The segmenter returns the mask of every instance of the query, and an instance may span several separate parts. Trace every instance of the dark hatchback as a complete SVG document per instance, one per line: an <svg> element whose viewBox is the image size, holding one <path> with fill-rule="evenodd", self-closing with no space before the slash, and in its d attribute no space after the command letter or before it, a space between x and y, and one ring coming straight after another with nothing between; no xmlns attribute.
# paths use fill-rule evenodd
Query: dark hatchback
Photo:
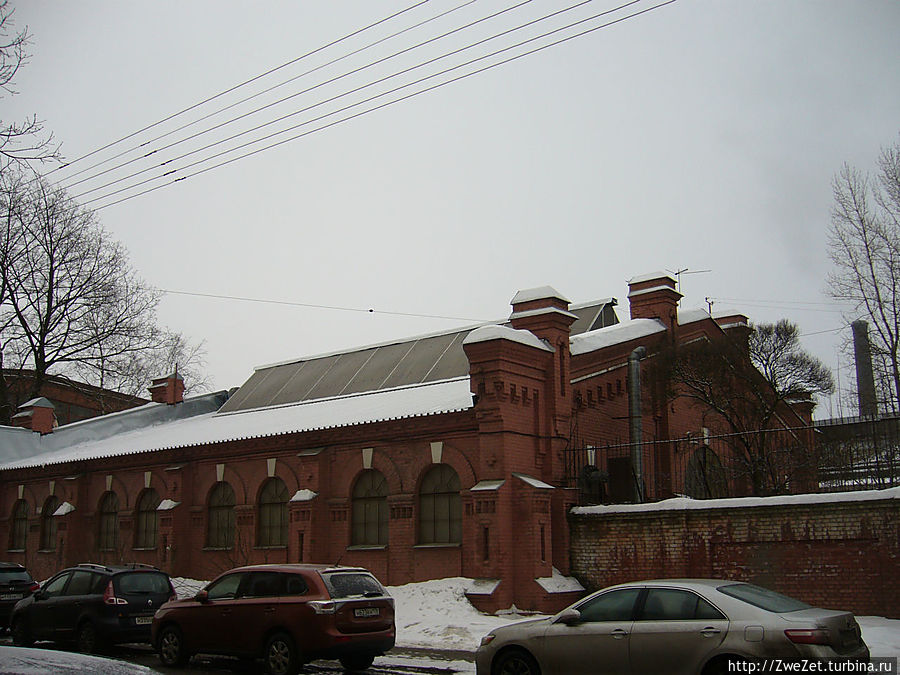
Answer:
<svg viewBox="0 0 900 675"><path fill-rule="evenodd" d="M156 568L144 565L110 566L94 564L81 564L58 573L31 595L16 604L11 619L11 628L14 645L27 647L40 640L75 643L80 652L91 653L113 643L150 642L153 615L162 604L176 596L168 575Z"/></svg>
<svg viewBox="0 0 900 675"><path fill-rule="evenodd" d="M265 672L275 675L295 673L302 664L320 658L338 659L346 670L366 670L375 658L395 646L394 602L376 578L366 569L305 564L280 564L241 567L222 574L193 598L166 603L156 614L153 625L153 643L165 666L183 665L194 653L226 654L251 659L262 658Z"/></svg>
<svg viewBox="0 0 900 675"><path fill-rule="evenodd" d="M35 582L24 566L16 563L0 562L0 629L9 627L9 620L13 609L17 602L28 596L39 588L39 584Z"/></svg>

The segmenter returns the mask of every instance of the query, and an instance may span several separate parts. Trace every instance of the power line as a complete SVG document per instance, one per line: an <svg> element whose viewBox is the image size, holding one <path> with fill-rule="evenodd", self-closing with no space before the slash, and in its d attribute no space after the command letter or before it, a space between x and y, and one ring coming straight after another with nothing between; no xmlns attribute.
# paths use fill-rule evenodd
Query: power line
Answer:
<svg viewBox="0 0 900 675"><path fill-rule="evenodd" d="M427 3L430 0L421 0L408 7L324 45L231 87L153 123L64 164L48 173L48 175L85 159L147 131L236 90L317 53L376 27Z"/></svg>
<svg viewBox="0 0 900 675"><path fill-rule="evenodd" d="M323 69L415 29L444 17L478 1L476 0L467 0L461 4L368 44L267 88L205 115L121 152L111 157L96 163L63 179L63 187L67 189L111 172L135 162L142 160L157 152L163 151L174 144L155 149L141 156L132 159L72 183L64 184L68 180L158 141L231 109L264 95L313 73ZM228 121L232 122L271 106L278 104L288 99L282 99L269 105ZM197 135L181 139L178 143L187 141ZM273 69L258 77L262 77L278 69ZM213 127L200 133L207 133L218 127ZM296 62L295 60L283 65L289 65ZM133 135L141 134L140 130ZM300 59L310 55L312 51ZM150 129L153 125L141 131ZM207 103L214 99L207 99ZM337 41L329 44L337 44Z"/></svg>
<svg viewBox="0 0 900 675"><path fill-rule="evenodd" d="M142 157L133 159L69 185L71 187L108 173L219 129L240 120L350 76L404 54L499 16L531 2L533 0L523 0L517 4L494 13L384 57L275 101L153 150ZM306 107L279 117L167 160L159 164L145 168L76 195L76 199L165 166L170 163L205 151L336 100L456 54L511 32L507 31L407 68ZM582 0L575 5L524 25L516 30L586 4L594 0ZM175 172L170 171L124 189L130 189ZM271 137L271 135L252 142L256 143ZM207 161L221 155L215 155L199 162ZM278 133L283 133L297 127L291 127ZM231 151L247 146L243 145L232 149ZM642 0L632 0L631 5ZM197 165L195 163L181 169Z"/></svg>
<svg viewBox="0 0 900 675"><path fill-rule="evenodd" d="M266 299L241 296L160 289L161 292L165 294L247 302L318 309L396 316L437 319L483 323L490 321L485 319L477 319L469 317L463 317L392 311L369 308L351 307Z"/></svg>
<svg viewBox="0 0 900 675"><path fill-rule="evenodd" d="M408 99L544 50L672 4L678 0L666 0L650 7L565 37L464 74L414 92L299 134L169 181L165 183L96 207L96 211L121 203L248 157L362 116ZM275 136L344 111L397 91L446 74L450 72L571 28L641 1L634 0L618 7L507 47L397 88L320 117L217 154L176 170L182 170L216 158ZM98 201L139 186L133 185L91 200L87 203ZM151 180L156 180L175 172L168 172ZM141 182L145 185L150 180Z"/></svg>

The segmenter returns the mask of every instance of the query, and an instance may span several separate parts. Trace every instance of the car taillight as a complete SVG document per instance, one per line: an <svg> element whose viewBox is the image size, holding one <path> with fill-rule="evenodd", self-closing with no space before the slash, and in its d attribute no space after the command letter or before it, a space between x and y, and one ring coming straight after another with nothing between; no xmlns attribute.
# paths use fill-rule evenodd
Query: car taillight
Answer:
<svg viewBox="0 0 900 675"><path fill-rule="evenodd" d="M34 581L33 581L29 587L29 592L33 593L40 589L40 584Z"/></svg>
<svg viewBox="0 0 900 675"><path fill-rule="evenodd" d="M788 629L784 631L786 636L791 642L799 644L808 644L825 645L829 644L828 633L825 629Z"/></svg>
<svg viewBox="0 0 900 675"><path fill-rule="evenodd" d="M330 601L309 601L308 604L313 609L316 614L334 614L336 610L336 606L334 602Z"/></svg>
<svg viewBox="0 0 900 675"><path fill-rule="evenodd" d="M128 604L127 600L115 596L112 579L108 583L103 595L103 600L105 604L112 605L126 605Z"/></svg>

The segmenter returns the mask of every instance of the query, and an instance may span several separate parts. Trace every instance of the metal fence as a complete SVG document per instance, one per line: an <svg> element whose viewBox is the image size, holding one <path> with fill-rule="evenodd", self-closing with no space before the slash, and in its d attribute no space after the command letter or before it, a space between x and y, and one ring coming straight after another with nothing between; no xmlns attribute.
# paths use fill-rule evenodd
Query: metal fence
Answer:
<svg viewBox="0 0 900 675"><path fill-rule="evenodd" d="M698 499L874 489L900 485L900 418L894 415L871 419L828 420L806 427L760 430L742 433L712 434L708 432L671 439L654 439L641 444L621 443L573 448L566 451L565 486L578 489L580 504L625 503L639 501L657 501L677 496L686 496Z"/></svg>

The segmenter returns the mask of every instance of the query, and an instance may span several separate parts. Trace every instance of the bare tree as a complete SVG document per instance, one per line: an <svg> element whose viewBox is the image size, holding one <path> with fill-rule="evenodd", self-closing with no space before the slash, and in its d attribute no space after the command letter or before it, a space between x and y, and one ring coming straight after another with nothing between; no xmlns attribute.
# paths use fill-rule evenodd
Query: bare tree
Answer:
<svg viewBox="0 0 900 675"><path fill-rule="evenodd" d="M848 320L865 318L873 328L870 334L873 357L881 402L884 407L896 410L900 401L900 292L900 177L900 140L892 146L882 149L878 162L878 174L873 178L845 164L833 181L834 202L829 238L829 250L834 269L828 278L832 297L852 304L852 313Z"/></svg>
<svg viewBox="0 0 900 675"><path fill-rule="evenodd" d="M693 400L705 412L709 424L727 438L731 449L731 457L725 458L739 476L746 480L753 495L772 494L786 490L790 481L815 467L815 458L806 433L796 416L790 414L791 406L798 401L809 401L813 395L830 393L833 389L832 376L823 363L801 350L797 326L784 319L775 324L762 324L752 327L745 340L726 335L673 347L658 360L670 397Z"/></svg>
<svg viewBox="0 0 900 675"><path fill-rule="evenodd" d="M144 283L131 268L125 247L108 236L91 211L78 206L63 190L37 178L26 180L20 172L6 171L0 181L0 206L4 227L0 235L0 342L4 367L31 372L30 398L38 395L49 373L78 376L92 384L121 387L133 391L145 388L152 377L163 375L175 364L164 364L170 358L185 358L180 370L195 368L202 362L202 348L190 346L181 336L157 327L156 310L161 294ZM7 395L5 415L7 421L12 408L8 393L0 389L0 396ZM128 378L137 378L127 387Z"/></svg>
<svg viewBox="0 0 900 675"><path fill-rule="evenodd" d="M60 159L59 147L54 144L52 134L44 133L43 122L33 115L20 122L0 121L0 171L4 171L14 165L21 167L28 166L35 162L43 162ZM0 0L0 91L10 96L16 93L12 86L14 78L27 61L27 53L26 49L30 39L27 28L17 31L14 27L13 15L14 11L7 0Z"/></svg>

